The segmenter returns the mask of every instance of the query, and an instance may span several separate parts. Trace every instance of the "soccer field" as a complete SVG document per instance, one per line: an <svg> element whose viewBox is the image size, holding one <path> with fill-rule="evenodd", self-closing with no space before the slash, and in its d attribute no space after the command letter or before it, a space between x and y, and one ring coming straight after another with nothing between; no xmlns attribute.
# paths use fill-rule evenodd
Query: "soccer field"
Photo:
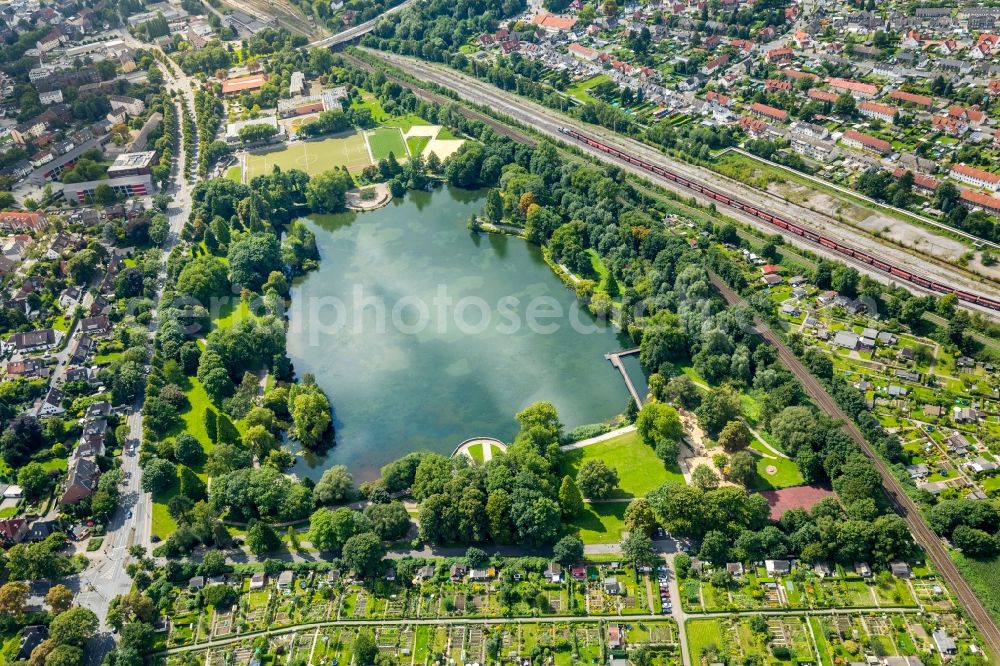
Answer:
<svg viewBox="0 0 1000 666"><path fill-rule="evenodd" d="M364 136L358 131L345 136L315 141L293 143L279 149L258 153L249 153L246 158L247 181L258 175L270 173L274 164L283 170L298 169L314 176L337 167L345 166L352 171L359 171L371 163Z"/></svg>
<svg viewBox="0 0 1000 666"><path fill-rule="evenodd" d="M387 127L371 130L368 134L368 141L373 156L376 161L388 158L391 152L398 160L404 160L408 155L401 131L397 128Z"/></svg>

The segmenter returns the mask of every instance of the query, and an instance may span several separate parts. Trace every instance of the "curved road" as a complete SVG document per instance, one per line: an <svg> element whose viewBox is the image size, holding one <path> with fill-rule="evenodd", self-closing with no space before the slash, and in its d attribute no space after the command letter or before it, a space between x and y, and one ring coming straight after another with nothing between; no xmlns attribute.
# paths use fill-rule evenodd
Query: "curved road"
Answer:
<svg viewBox="0 0 1000 666"><path fill-rule="evenodd" d="M406 0L400 4L390 8L378 16L370 20L331 36L312 42L306 46L310 48L319 48L332 47L350 41L371 31L379 20L383 17L397 12L416 2L418 0Z"/></svg>
<svg viewBox="0 0 1000 666"><path fill-rule="evenodd" d="M760 335L777 350L780 360L798 379L812 400L828 415L842 422L844 432L850 436L873 462L882 479L884 490L897 511L906 521L917 542L926 553L981 633L988 651L996 658L1000 655L1000 629L967 582L961 575L941 540L928 526L915 502L910 498L887 464L869 443L856 425L840 407L819 381L814 377L776 334L756 316L755 327ZM744 300L716 275L711 273L711 280L729 305L745 304Z"/></svg>

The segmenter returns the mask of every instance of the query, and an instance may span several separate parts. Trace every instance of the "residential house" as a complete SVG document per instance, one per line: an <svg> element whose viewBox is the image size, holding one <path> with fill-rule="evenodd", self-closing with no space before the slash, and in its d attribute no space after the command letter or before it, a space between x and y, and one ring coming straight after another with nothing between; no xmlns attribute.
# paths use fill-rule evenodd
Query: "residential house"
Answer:
<svg viewBox="0 0 1000 666"><path fill-rule="evenodd" d="M757 102L750 106L751 113L756 116L780 122L786 122L788 118L788 113L781 109Z"/></svg>
<svg viewBox="0 0 1000 666"><path fill-rule="evenodd" d="M840 92L848 92L857 98L868 99L874 98L880 90L879 86L858 81L836 77L830 77L826 79L827 84L834 90Z"/></svg>
<svg viewBox="0 0 1000 666"><path fill-rule="evenodd" d="M81 332L88 335L95 336L103 335L111 331L112 325L107 315L100 315L81 319L79 323Z"/></svg>
<svg viewBox="0 0 1000 666"><path fill-rule="evenodd" d="M23 540L28 531L28 525L27 521L21 518L11 517L13 518L0 519L0 541L9 544L18 544Z"/></svg>
<svg viewBox="0 0 1000 666"><path fill-rule="evenodd" d="M842 138L842 142L848 146L879 155L885 155L891 152L892 147L889 142L851 129L844 131Z"/></svg>
<svg viewBox="0 0 1000 666"><path fill-rule="evenodd" d="M902 90L897 89L889 92L889 97L900 102L920 107L926 110L930 109L933 104L933 98L928 96L906 92Z"/></svg>
<svg viewBox="0 0 1000 666"><path fill-rule="evenodd" d="M0 213L0 227L8 231L38 231L46 227L48 223L46 215L41 212L34 212L4 211Z"/></svg>
<svg viewBox="0 0 1000 666"><path fill-rule="evenodd" d="M971 185L994 192L1000 189L1000 175L963 164L956 164L951 167L949 174L952 178Z"/></svg>
<svg viewBox="0 0 1000 666"><path fill-rule="evenodd" d="M26 661L30 659L35 648L48 638L48 628L44 625L33 625L25 627L21 634L21 639L16 654L11 655L13 661Z"/></svg>
<svg viewBox="0 0 1000 666"><path fill-rule="evenodd" d="M40 400L34 407L36 417L59 415L65 412L64 408L62 407L63 395L62 391L52 386L47 393L44 399Z"/></svg>
<svg viewBox="0 0 1000 666"><path fill-rule="evenodd" d="M17 352L24 353L49 349L56 346L63 337L62 332L51 329L39 329L39 330L17 333L13 334L8 340L8 346Z"/></svg>
<svg viewBox="0 0 1000 666"><path fill-rule="evenodd" d="M70 463L67 476L66 487L60 499L60 505L74 504L89 497L96 489L100 473L96 463L84 457L73 457Z"/></svg>
<svg viewBox="0 0 1000 666"><path fill-rule="evenodd" d="M838 95L835 93L829 91L821 90L811 87L807 93L808 98L833 104L837 101Z"/></svg>
<svg viewBox="0 0 1000 666"><path fill-rule="evenodd" d="M861 102L857 107L860 114L868 117L875 118L887 123L893 123L899 109L893 106L869 101L866 100Z"/></svg>

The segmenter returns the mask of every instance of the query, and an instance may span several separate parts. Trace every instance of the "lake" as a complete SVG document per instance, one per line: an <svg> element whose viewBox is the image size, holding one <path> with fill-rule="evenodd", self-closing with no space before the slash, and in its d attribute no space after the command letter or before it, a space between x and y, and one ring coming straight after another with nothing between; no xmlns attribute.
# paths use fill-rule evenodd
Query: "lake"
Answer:
<svg viewBox="0 0 1000 666"><path fill-rule="evenodd" d="M460 442L472 436L490 436L509 442L518 431L514 414L537 400L553 402L566 429L611 418L625 409L628 399L624 381L603 355L628 343L614 327L591 317L545 263L540 249L516 237L472 233L466 226L470 216L481 211L484 194L450 187L430 192L412 192L377 211L308 218L321 254L320 267L293 286L287 349L298 376L312 372L332 402L337 443L326 455L300 457L295 472L315 478L332 464L345 464L359 480L375 478L382 465L410 451L426 449L449 455Z"/></svg>

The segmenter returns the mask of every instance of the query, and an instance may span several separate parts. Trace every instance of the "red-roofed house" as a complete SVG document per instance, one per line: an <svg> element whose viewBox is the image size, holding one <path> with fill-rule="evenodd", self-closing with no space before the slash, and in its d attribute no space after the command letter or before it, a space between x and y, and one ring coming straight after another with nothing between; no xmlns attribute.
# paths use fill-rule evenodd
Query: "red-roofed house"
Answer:
<svg viewBox="0 0 1000 666"><path fill-rule="evenodd" d="M705 64L703 69L706 74L712 74L729 63L729 55L720 55Z"/></svg>
<svg viewBox="0 0 1000 666"><path fill-rule="evenodd" d="M741 128L753 137L761 136L767 128L767 124L761 120L750 116L742 116L738 122Z"/></svg>
<svg viewBox="0 0 1000 666"><path fill-rule="evenodd" d="M879 91L879 87L873 84L864 83L859 81L851 80L838 77L831 77L827 79L827 83L835 90L842 92L846 91L857 97L868 99L875 97Z"/></svg>
<svg viewBox="0 0 1000 666"><path fill-rule="evenodd" d="M729 43L732 47L737 49L744 53L748 53L753 51L755 47L755 43L753 41L744 39L734 39Z"/></svg>
<svg viewBox="0 0 1000 666"><path fill-rule="evenodd" d="M958 136L964 133L969 128L966 124L954 118L946 116L932 116L932 126L935 131L940 131L945 132L953 136Z"/></svg>
<svg viewBox="0 0 1000 666"><path fill-rule="evenodd" d="M574 27L577 21L576 17L564 17L549 13L542 13L535 15L532 19L532 23L542 29L549 33L557 33L570 30Z"/></svg>
<svg viewBox="0 0 1000 666"><path fill-rule="evenodd" d="M894 90L889 93L889 97L898 101L916 105L928 109L933 105L933 98L928 96L911 93L900 90Z"/></svg>
<svg viewBox="0 0 1000 666"><path fill-rule="evenodd" d="M759 117L765 118L781 122L787 121L788 115L786 111L764 104L758 102L751 105L750 109L751 113Z"/></svg>
<svg viewBox="0 0 1000 666"><path fill-rule="evenodd" d="M869 101L863 101L858 106L858 110L863 116L874 118L890 123L894 121L897 111L896 107Z"/></svg>
<svg viewBox="0 0 1000 666"><path fill-rule="evenodd" d="M831 103L835 103L837 101L838 95L832 92L810 88L807 94L808 98Z"/></svg>
<svg viewBox="0 0 1000 666"><path fill-rule="evenodd" d="M994 213L1000 212L1000 198L990 196L981 192L971 190L963 189L960 194L960 201L964 204L973 207L979 207Z"/></svg>
<svg viewBox="0 0 1000 666"><path fill-rule="evenodd" d="M1000 79L996 79L990 81L987 86L987 92L991 95L1000 95Z"/></svg>
<svg viewBox="0 0 1000 666"><path fill-rule="evenodd" d="M842 140L845 145L880 155L885 155L891 151L891 144L888 142L869 135L858 132L850 128L843 133Z"/></svg>
<svg viewBox="0 0 1000 666"><path fill-rule="evenodd" d="M948 108L948 116L961 122L965 122L972 126L979 127L987 122L986 114L976 105L966 108L957 105L953 105Z"/></svg>
<svg viewBox="0 0 1000 666"><path fill-rule="evenodd" d="M259 73L243 77L228 79L222 83L222 93L225 95L237 94L248 91L256 91L263 87L267 80L267 73Z"/></svg>
<svg viewBox="0 0 1000 666"><path fill-rule="evenodd" d="M47 219L44 213L40 212L33 212L6 211L0 213L0 227L10 231L36 231L43 228L47 225Z"/></svg>
<svg viewBox="0 0 1000 666"><path fill-rule="evenodd" d="M568 51L574 56L583 60L592 62L597 60L598 56L598 52L596 50L574 43L568 46Z"/></svg>
<svg viewBox="0 0 1000 666"><path fill-rule="evenodd" d="M917 50L920 48L921 38L919 32L910 29L900 42L900 48L907 50Z"/></svg>
<svg viewBox="0 0 1000 666"><path fill-rule="evenodd" d="M957 164L952 166L949 175L957 180L968 184L995 192L1000 188L1000 175L963 164Z"/></svg>
<svg viewBox="0 0 1000 666"><path fill-rule="evenodd" d="M786 78L795 80L804 79L817 80L818 78L816 75L811 73L793 69L783 69L779 72Z"/></svg>
<svg viewBox="0 0 1000 666"><path fill-rule="evenodd" d="M730 97L726 95L714 91L710 91L705 94L706 101L720 106L727 107L731 105L732 101Z"/></svg>
<svg viewBox="0 0 1000 666"><path fill-rule="evenodd" d="M936 191L939 181L931 176L923 174L911 172L913 176L913 183L915 188L926 194L931 194ZM893 172L893 177L897 178L901 178L908 170L898 166Z"/></svg>
<svg viewBox="0 0 1000 666"><path fill-rule="evenodd" d="M769 79L765 81L765 88L768 92L783 91L791 91L792 85L787 81L776 79Z"/></svg>
<svg viewBox="0 0 1000 666"><path fill-rule="evenodd" d="M792 63L793 51L791 48L779 48L777 49L773 49L767 52L767 60L771 63Z"/></svg>

